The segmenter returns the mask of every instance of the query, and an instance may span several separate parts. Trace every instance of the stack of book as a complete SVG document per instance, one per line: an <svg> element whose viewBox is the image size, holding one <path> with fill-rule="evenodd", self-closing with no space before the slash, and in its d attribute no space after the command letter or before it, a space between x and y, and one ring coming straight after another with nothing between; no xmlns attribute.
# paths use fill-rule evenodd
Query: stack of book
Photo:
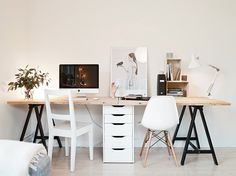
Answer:
<svg viewBox="0 0 236 176"><path fill-rule="evenodd" d="M167 94L167 95L174 96L183 96L184 95L184 91L182 89L178 88L174 88L172 89L168 89Z"/></svg>

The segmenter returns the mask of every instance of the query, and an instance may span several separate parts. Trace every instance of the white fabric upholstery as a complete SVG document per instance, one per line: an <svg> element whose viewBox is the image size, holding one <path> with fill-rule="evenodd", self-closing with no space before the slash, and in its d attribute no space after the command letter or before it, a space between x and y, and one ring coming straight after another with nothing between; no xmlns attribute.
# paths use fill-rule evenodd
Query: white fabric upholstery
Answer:
<svg viewBox="0 0 236 176"><path fill-rule="evenodd" d="M9 140L0 140L0 175L3 176L28 176L28 172L30 164L31 161L33 157L39 153L47 154L45 153L47 153L43 145L39 144L30 143L17 141Z"/></svg>
<svg viewBox="0 0 236 176"><path fill-rule="evenodd" d="M156 130L166 130L178 124L179 122L179 118L177 109L176 104L175 98L171 96L153 96L148 102L148 103L145 109L143 117L141 123L143 126L147 128L155 131Z"/></svg>

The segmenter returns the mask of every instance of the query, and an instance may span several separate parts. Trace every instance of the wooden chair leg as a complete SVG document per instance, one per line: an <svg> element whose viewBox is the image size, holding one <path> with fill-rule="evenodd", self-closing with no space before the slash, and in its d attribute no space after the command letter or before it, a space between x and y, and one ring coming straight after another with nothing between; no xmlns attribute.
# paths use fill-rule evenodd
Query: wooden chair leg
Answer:
<svg viewBox="0 0 236 176"><path fill-rule="evenodd" d="M153 132L149 130L149 136L148 134L149 138L147 142L148 142L148 143L147 147L144 161L144 165L142 166L146 167L147 163L147 159L149 152L152 139Z"/></svg>
<svg viewBox="0 0 236 176"><path fill-rule="evenodd" d="M141 158L146 142L147 143L148 136L149 134L149 130L147 130L145 134L145 135L142 146L141 150L139 155L140 155Z"/></svg>
<svg viewBox="0 0 236 176"><path fill-rule="evenodd" d="M168 132L167 131L163 131L164 135L167 148L169 156L170 154L171 156L170 146L168 140Z"/></svg>
<svg viewBox="0 0 236 176"><path fill-rule="evenodd" d="M177 167L179 167L179 162L177 160L176 156L172 143L171 138L169 132L167 132L168 139L168 143L169 143L172 154L175 161Z"/></svg>

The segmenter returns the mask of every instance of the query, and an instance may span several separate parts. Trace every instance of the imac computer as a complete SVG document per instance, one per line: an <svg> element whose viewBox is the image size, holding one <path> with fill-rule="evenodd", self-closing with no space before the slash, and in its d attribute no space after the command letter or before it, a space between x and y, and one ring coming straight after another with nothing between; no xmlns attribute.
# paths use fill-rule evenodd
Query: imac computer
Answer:
<svg viewBox="0 0 236 176"><path fill-rule="evenodd" d="M97 64L60 64L59 67L59 88L64 89L71 89L74 95L76 93L78 97L85 97L86 94L94 93L98 93L99 91L99 65Z"/></svg>

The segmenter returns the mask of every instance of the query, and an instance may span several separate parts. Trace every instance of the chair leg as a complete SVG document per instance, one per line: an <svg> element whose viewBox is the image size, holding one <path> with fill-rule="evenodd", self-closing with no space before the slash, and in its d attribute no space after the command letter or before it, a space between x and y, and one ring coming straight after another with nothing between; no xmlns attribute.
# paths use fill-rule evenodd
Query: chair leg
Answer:
<svg viewBox="0 0 236 176"><path fill-rule="evenodd" d="M167 131L163 131L164 135L167 148L169 156L170 154L171 156L170 146L168 140L168 132Z"/></svg>
<svg viewBox="0 0 236 176"><path fill-rule="evenodd" d="M144 163L144 167L146 167L147 163L147 159L149 152L152 139L152 136L153 132L149 130L149 137L147 143L148 141L148 143L145 156Z"/></svg>
<svg viewBox="0 0 236 176"><path fill-rule="evenodd" d="M89 154L90 160L93 160L93 129L92 127L88 134L89 136Z"/></svg>
<svg viewBox="0 0 236 176"><path fill-rule="evenodd" d="M72 173L75 169L75 164L76 150L76 137L72 137L71 140L71 158L70 169Z"/></svg>
<svg viewBox="0 0 236 176"><path fill-rule="evenodd" d="M54 136L49 134L48 147L48 155L51 161L52 161L52 156L53 148Z"/></svg>
<svg viewBox="0 0 236 176"><path fill-rule="evenodd" d="M145 135L142 146L141 150L139 155L140 155L141 158L142 156L142 155L145 145L147 142L148 137L149 133L149 130L147 130L145 134Z"/></svg>
<svg viewBox="0 0 236 176"><path fill-rule="evenodd" d="M169 143L172 154L175 161L177 167L179 167L179 164L177 160L175 152L173 147L172 142L170 135L170 134L171 133L167 132L168 139L168 143Z"/></svg>
<svg viewBox="0 0 236 176"><path fill-rule="evenodd" d="M69 156L69 141L67 140L69 140L66 136L65 139L65 156Z"/></svg>

